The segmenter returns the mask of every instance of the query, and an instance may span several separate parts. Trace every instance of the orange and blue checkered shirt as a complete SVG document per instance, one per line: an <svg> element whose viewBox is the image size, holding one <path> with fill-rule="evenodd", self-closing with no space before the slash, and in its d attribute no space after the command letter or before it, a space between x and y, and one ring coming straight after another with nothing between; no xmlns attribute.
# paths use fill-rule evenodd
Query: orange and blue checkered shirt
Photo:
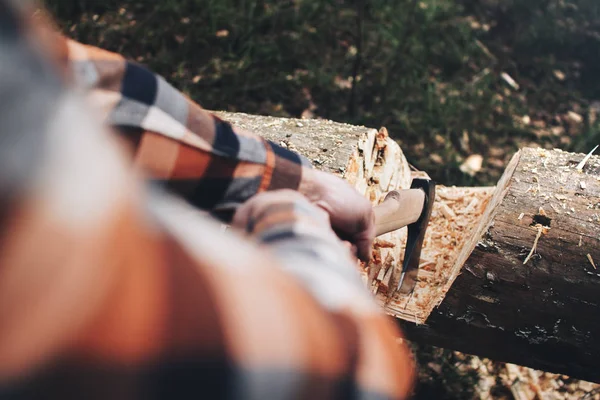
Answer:
<svg viewBox="0 0 600 400"><path fill-rule="evenodd" d="M282 188L299 189L306 166L299 156L247 132L241 132L207 112L148 70L119 56L61 38L29 20L22 1L0 0L0 212L2 235L0 239L0 398L174 398L178 397L252 399L321 398L402 398L408 395L413 374L408 348L397 343L398 329L380 311L357 275L355 260L329 227L328 219L317 208L299 198L264 207L247 228L248 235L222 230L219 223L196 209L218 212L222 216L259 192ZM143 173L179 195L175 196L139 178ZM123 145L108 129L116 130L130 145Z"/></svg>

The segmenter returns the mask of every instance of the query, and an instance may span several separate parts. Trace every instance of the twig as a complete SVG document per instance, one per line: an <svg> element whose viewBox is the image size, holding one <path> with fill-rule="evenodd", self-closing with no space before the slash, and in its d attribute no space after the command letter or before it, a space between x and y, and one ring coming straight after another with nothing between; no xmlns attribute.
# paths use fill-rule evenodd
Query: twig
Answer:
<svg viewBox="0 0 600 400"><path fill-rule="evenodd" d="M501 74L501 78L510 86L515 90L519 90L520 86L512 77L505 72L502 72Z"/></svg>
<svg viewBox="0 0 600 400"><path fill-rule="evenodd" d="M497 59L490 51L480 40L476 39L475 38L475 42L476 44L484 54L494 62L498 61L497 60Z"/></svg>
<svg viewBox="0 0 600 400"><path fill-rule="evenodd" d="M537 234L530 252L524 261L523 264L524 266L530 260L536 250L538 242L541 236L543 231L543 227L541 224L537 224L536 226L538 230Z"/></svg>

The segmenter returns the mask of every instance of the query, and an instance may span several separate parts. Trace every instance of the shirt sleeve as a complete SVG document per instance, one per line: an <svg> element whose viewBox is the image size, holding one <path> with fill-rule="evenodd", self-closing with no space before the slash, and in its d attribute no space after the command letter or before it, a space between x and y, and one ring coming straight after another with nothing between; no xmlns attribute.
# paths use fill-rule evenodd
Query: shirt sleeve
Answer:
<svg viewBox="0 0 600 400"><path fill-rule="evenodd" d="M199 215L190 206L164 194L144 190L111 137L94 124L77 98L53 86L45 87L33 80L32 94L43 88L49 92L39 98L54 100L15 110L26 120L28 115L46 116L36 120L37 130L13 133L22 139L32 132L43 133L38 163L24 173L2 225L4 235L0 245L0 383L13 397L35 398L35 394L89 398L98 394L110 398L182 397L249 399L326 398L402 398L407 395L412 377L412 365L406 345L397 343L400 334L396 326L379 311L358 278L353 261L323 219L310 204L282 204L284 209L272 208L256 218L251 233L261 248Z"/></svg>
<svg viewBox="0 0 600 400"><path fill-rule="evenodd" d="M10 157L0 157L0 198L3 234L0 240L0 393L11 398L221 398L246 399L329 398L403 398L408 395L413 372L410 356L396 326L378 310L353 272L355 266L320 214L306 204L293 202L257 215L249 231L258 245L231 232L223 232L219 225L182 201L160 192L149 190L129 166L123 150L84 107L79 96L69 92L29 41L33 40L10 15L2 14L3 29L0 33L4 46L0 58L0 98L12 100L0 102L0 119L3 140L12 144Z"/></svg>
<svg viewBox="0 0 600 400"><path fill-rule="evenodd" d="M301 156L259 136L236 128L204 109L177 90L161 77L153 73L143 66L127 60L120 55L68 40L67 45L70 68L75 83L87 93L93 107L100 112L105 122L116 129L130 144L135 162L153 179L160 182L198 208L211 211L230 211L258 192L282 188L299 189L305 168L310 168L310 163Z"/></svg>

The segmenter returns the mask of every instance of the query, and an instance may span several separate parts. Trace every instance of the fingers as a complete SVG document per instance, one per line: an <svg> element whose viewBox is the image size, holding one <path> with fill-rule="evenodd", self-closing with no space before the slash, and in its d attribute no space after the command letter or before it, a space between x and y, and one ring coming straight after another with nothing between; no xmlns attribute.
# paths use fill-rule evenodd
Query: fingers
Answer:
<svg viewBox="0 0 600 400"><path fill-rule="evenodd" d="M366 262L370 261L372 253L372 247L375 237L375 225L374 214L369 204L369 208L366 213L365 217L365 222L362 227L362 228L354 237L353 241L356 247L357 253L358 258Z"/></svg>
<svg viewBox="0 0 600 400"><path fill-rule="evenodd" d="M348 240L356 246L358 258L367 261L371 258L371 247L375 237L375 224L373 208L371 203L347 182L336 176L322 172L315 172L313 179L316 184L312 186L317 189L317 193L310 199L329 214L333 228L343 240Z"/></svg>
<svg viewBox="0 0 600 400"><path fill-rule="evenodd" d="M304 195L292 190L281 190L261 193L253 197L238 209L232 224L251 233L253 222L260 217L262 211L279 204L287 203L303 207L307 205L313 210L315 219L337 233L341 239L350 241L356 248L356 254L362 261L369 261L371 257L371 249L375 236L375 219L372 204L352 187L349 183L333 175L314 170L311 188L313 192Z"/></svg>

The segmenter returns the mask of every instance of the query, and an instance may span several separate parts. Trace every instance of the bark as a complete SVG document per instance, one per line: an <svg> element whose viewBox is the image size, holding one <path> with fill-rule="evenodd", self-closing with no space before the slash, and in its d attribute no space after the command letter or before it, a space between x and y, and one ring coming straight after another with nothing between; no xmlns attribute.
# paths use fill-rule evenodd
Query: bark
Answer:
<svg viewBox="0 0 600 400"><path fill-rule="evenodd" d="M425 243L417 287L411 296L397 295L388 302L387 293L398 274L403 256L404 230L378 238L375 244L373 261L362 269L365 277L389 314L397 317L411 340L593 381L600 381L600 342L595 337L600 334L600 272L596 268L600 263L600 157L591 157L581 171L575 167L585 156L556 150L524 149L515 155L496 188L439 188ZM387 132L318 120L294 120L233 114L221 114L236 125L257 132L308 157L316 167L341 175L376 205L389 190L409 187L412 173L398 145L387 136Z"/></svg>
<svg viewBox="0 0 600 400"><path fill-rule="evenodd" d="M581 172L575 168L584 155L536 149L525 149L516 155L500 183L480 226L474 234L477 245L466 261L439 308L435 309L424 325L403 324L404 328L415 340L474 354L592 381L600 381L600 342L596 339L600 332L600 274L596 267L600 260L600 181L600 158L592 157ZM532 252L537 237L537 248Z"/></svg>

